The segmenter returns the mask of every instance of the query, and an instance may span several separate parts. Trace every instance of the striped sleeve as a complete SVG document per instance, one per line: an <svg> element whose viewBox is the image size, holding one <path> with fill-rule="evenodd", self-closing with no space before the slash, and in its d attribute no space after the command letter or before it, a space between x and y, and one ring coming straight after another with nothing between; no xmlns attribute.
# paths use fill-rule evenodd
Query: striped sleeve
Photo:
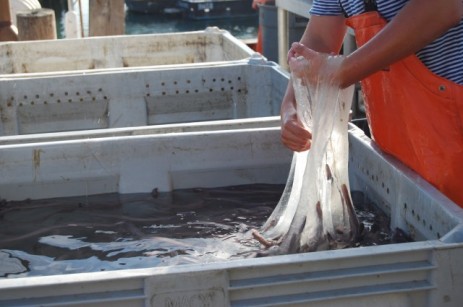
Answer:
<svg viewBox="0 0 463 307"><path fill-rule="evenodd" d="M314 0L310 12L311 15L328 16L336 16L344 14L339 4L339 0Z"/></svg>
<svg viewBox="0 0 463 307"><path fill-rule="evenodd" d="M433 73L457 83L463 85L463 18L459 25L451 29L439 38L416 53L418 57ZM325 16L337 16L341 15L354 16L361 14L365 11L363 0L313 0L312 7L310 11L310 15ZM376 0L378 7L378 12L389 22L403 7L410 0Z"/></svg>

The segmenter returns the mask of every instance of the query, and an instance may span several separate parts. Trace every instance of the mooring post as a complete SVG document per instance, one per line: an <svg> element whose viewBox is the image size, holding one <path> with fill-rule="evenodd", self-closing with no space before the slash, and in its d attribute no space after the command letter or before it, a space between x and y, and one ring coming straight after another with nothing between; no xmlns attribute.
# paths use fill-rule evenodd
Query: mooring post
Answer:
<svg viewBox="0 0 463 307"><path fill-rule="evenodd" d="M22 11L17 13L17 22L19 41L31 40L36 40L57 39L55 16L54 10L43 8L26 11Z"/></svg>
<svg viewBox="0 0 463 307"><path fill-rule="evenodd" d="M0 41L17 41L18 39L18 34L16 30L11 21L10 9L9 0L0 0Z"/></svg>
<svg viewBox="0 0 463 307"><path fill-rule="evenodd" d="M125 12L124 8L125 2L124 0L90 0L89 11L89 36L121 35L125 34Z"/></svg>

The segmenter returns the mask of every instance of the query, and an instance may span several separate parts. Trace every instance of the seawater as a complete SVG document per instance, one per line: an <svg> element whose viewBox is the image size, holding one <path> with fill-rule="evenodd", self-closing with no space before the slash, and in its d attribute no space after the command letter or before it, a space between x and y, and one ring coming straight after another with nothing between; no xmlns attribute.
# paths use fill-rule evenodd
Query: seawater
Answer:
<svg viewBox="0 0 463 307"><path fill-rule="evenodd" d="M226 187L185 189L162 193L132 194L125 195L113 194L63 198L1 202L0 207L0 278L53 275L103 271L226 261L256 256L263 248L250 234L250 229L259 229L273 211L281 196L284 185L254 184ZM361 240L355 246L363 246L392 243L404 241L402 236L397 240L396 232L389 229L389 218L359 193L352 193L359 219L364 226Z"/></svg>
<svg viewBox="0 0 463 307"><path fill-rule="evenodd" d="M194 263L204 263L245 257L259 250L259 242L251 240L246 234L249 229L260 227L272 211L280 196L283 187L279 185L250 185L208 189L199 188L195 189L177 190L169 193L132 194L128 195L110 194L90 196L14 202L3 202L0 211L0 277L14 277L61 274L137 268Z"/></svg>
<svg viewBox="0 0 463 307"><path fill-rule="evenodd" d="M146 14L131 12L126 9L125 22L126 35L168 33L203 30L207 27L211 26L215 26L228 31L234 36L240 39L252 39L257 37L259 21L258 15L250 17L228 18L205 20L194 20L185 18L178 14ZM43 8L52 8L55 12L57 34L58 38L64 38L64 19L66 11L66 1L42 0L41 3ZM88 35L89 0L81 0L82 8L83 29L85 37ZM75 13L80 12L76 4Z"/></svg>

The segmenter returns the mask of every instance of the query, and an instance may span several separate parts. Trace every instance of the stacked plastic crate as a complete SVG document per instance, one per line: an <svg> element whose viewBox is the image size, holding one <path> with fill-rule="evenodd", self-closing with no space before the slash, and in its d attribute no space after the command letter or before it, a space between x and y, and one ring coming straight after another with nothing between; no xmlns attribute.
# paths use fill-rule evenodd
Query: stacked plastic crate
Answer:
<svg viewBox="0 0 463 307"><path fill-rule="evenodd" d="M53 41L6 43L0 44L0 162L0 198L7 200L35 199L107 193L147 193L155 187L161 191L200 186L207 187L255 183L286 183L292 154L280 144L279 108L288 80L288 74L273 62L269 62L225 31L210 27L204 31L161 35L123 36ZM123 306L179 306L187 302L192 306L282 306L286 305L343 306L366 305L455 306L462 301L463 214L461 209L396 161L378 151L361 130L350 125L350 188L363 192L391 216L391 227L400 227L413 236L416 242L301 254L172 267L9 279L0 279L0 305L92 305L111 304Z"/></svg>

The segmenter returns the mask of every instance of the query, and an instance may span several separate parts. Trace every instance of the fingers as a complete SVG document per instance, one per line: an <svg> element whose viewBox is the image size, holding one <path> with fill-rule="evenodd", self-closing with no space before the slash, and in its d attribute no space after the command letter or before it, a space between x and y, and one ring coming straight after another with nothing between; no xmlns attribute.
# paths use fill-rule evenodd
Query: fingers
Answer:
<svg viewBox="0 0 463 307"><path fill-rule="evenodd" d="M301 152L309 150L311 146L311 140L309 139L302 143L300 138L296 139L291 139L285 138L282 134L282 138L281 139L283 144L289 149L296 152Z"/></svg>
<svg viewBox="0 0 463 307"><path fill-rule="evenodd" d="M296 43L293 43L290 49L290 53L294 55L295 57L300 56L302 56L309 61L314 58L318 56L318 52L315 51L307 47L300 43L294 42Z"/></svg>
<svg viewBox="0 0 463 307"><path fill-rule="evenodd" d="M297 57L297 56L293 49L291 49L288 51L287 58L287 62L288 64L291 60L292 59Z"/></svg>
<svg viewBox="0 0 463 307"><path fill-rule="evenodd" d="M303 52L304 49L309 49L303 45L303 44L295 42L296 43L292 43L292 45L287 55L287 60L288 64L291 60L298 58L297 57L303 54L300 53Z"/></svg>
<svg viewBox="0 0 463 307"><path fill-rule="evenodd" d="M281 139L284 145L290 149L297 152L304 151L309 149L311 145L311 137L312 137L311 133L307 130L299 123L295 117L283 123L281 133Z"/></svg>

